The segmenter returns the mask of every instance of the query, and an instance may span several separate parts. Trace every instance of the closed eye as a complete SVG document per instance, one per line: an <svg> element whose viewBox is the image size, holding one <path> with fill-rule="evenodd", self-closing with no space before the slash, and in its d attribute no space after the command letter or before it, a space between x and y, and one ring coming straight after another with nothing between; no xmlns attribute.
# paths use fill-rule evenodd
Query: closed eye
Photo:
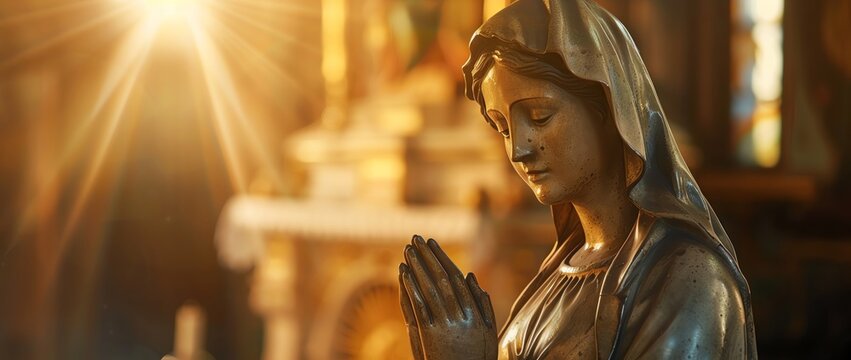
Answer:
<svg viewBox="0 0 851 360"><path fill-rule="evenodd" d="M545 116L535 117L531 118L531 121L535 123L535 124L542 125L546 124L552 117L552 114L550 114Z"/></svg>
<svg viewBox="0 0 851 360"><path fill-rule="evenodd" d="M532 98L526 100L519 104L518 110L524 112L529 121L537 125L542 125L546 123L551 119L553 115L557 113L558 109L552 102L545 98Z"/></svg>

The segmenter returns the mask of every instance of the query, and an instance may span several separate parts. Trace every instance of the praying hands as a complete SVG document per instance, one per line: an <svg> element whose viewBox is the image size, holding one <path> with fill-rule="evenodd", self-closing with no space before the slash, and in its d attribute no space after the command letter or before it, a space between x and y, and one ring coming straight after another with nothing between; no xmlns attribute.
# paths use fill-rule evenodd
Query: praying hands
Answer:
<svg viewBox="0 0 851 360"><path fill-rule="evenodd" d="M414 358L418 360L492 360L497 358L497 338L492 305L488 294L481 289L474 275L470 272L465 278L457 267L448 257L435 240L429 239L427 243L419 236L415 235L411 245L407 245L404 251L406 263L400 264L399 273L401 307L407 327Z"/></svg>

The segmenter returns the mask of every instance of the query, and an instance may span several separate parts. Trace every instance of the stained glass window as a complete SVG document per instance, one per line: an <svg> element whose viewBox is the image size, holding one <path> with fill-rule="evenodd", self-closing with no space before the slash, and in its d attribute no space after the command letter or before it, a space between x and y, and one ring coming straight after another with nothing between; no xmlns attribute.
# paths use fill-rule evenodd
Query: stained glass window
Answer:
<svg viewBox="0 0 851 360"><path fill-rule="evenodd" d="M781 118L781 103L783 71L783 28L784 0L731 0L733 13L732 52L732 87L731 115L733 123L735 154L739 163L747 166L770 167L776 166L780 160L782 123Z"/></svg>

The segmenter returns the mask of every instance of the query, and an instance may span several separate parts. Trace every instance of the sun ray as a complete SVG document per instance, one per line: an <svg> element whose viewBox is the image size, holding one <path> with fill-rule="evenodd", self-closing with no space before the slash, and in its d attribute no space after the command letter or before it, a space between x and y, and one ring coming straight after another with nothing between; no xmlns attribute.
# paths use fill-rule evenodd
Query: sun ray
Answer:
<svg viewBox="0 0 851 360"><path fill-rule="evenodd" d="M24 61L30 60L34 57L54 47L62 44L74 38L94 29L98 26L105 23L121 13L129 9L127 6L120 6L104 14L89 20L70 29L64 31L38 44L28 48L22 51L0 63L0 73L8 70Z"/></svg>
<svg viewBox="0 0 851 360"><path fill-rule="evenodd" d="M19 239L22 234L32 227L36 220L36 216L50 199L53 189L60 185L61 175L73 164L72 160L82 145L94 135L89 132L96 119L100 116L108 102L116 96L118 86L128 78L128 69L133 69L141 65L133 65L146 53L145 49L150 41L153 29L150 23L146 23L128 34L121 44L110 64L103 85L98 92L97 100L85 117L79 121L58 153L58 157L51 168L47 170L31 199L21 212L15 226L15 239ZM14 242L6 249L7 253L18 244ZM77 208L85 203L85 199L76 201L81 205L73 205ZM70 229L77 225L72 225Z"/></svg>
<svg viewBox="0 0 851 360"><path fill-rule="evenodd" d="M319 7L309 7L291 2L274 1L264 0L232 0L225 2L221 2L220 5L250 7L261 10L279 10L287 12L287 15L295 15L309 17L314 17L318 19L321 17L321 11Z"/></svg>
<svg viewBox="0 0 851 360"><path fill-rule="evenodd" d="M275 61L270 58L268 54L260 50L224 23L216 20L219 25L215 27L217 36L215 39L223 46L233 46L235 53L246 54L252 58L259 60L259 64L253 62L252 65L258 65L260 69L250 69L252 74L263 74L263 76L270 74L275 77L283 80L293 88L304 88L305 82L297 79L291 74L284 71ZM313 98L306 98L314 106L318 106L318 100ZM240 65L246 66L246 62L242 61Z"/></svg>
<svg viewBox="0 0 851 360"><path fill-rule="evenodd" d="M246 39L246 37L236 31L224 21L215 17L209 19L215 22L208 31L215 35L213 39L217 41L220 47L234 49L229 53L243 54L247 54L255 59L259 60L259 64L254 62L250 63L246 61L237 61L245 73L253 77L261 76L265 77L269 74L284 81L294 89L304 89L309 86L313 92L322 92L317 87L322 84L298 77L299 74L285 71L280 64L287 64L291 61L296 61L294 57L272 59L267 52L263 51ZM320 98L307 96L303 99L313 108L321 108ZM259 65L261 68L248 68L249 64L251 66Z"/></svg>
<svg viewBox="0 0 851 360"><path fill-rule="evenodd" d="M262 140L256 129L252 124L236 91L232 81L227 73L222 73L220 77L220 84L225 85L220 88L224 91L224 98L234 114L238 125L247 138L245 140L255 157L265 169L269 170L272 177L272 180L280 189L284 183L283 178L279 171L274 159L262 147Z"/></svg>
<svg viewBox="0 0 851 360"><path fill-rule="evenodd" d="M234 191L241 194L247 190L247 181L236 147L236 143L229 123L226 119L226 111L216 89L216 82L213 75L215 64L210 64L218 57L209 41L204 35L203 30L197 22L190 22L190 28L194 41L196 50L201 67L213 114L214 126L216 134L223 152L226 168Z"/></svg>
<svg viewBox="0 0 851 360"><path fill-rule="evenodd" d="M248 187L248 175L245 161L249 160L271 172L272 180L279 185L284 182L277 162L263 145L262 135L243 100L231 69L234 64L226 54L246 54L251 57L253 70L237 57L236 64L243 67L245 74L256 79L258 74L271 74L295 89L300 83L295 74L287 73L277 59L273 59L234 28L227 25L235 22L211 16L202 18L194 13L179 18L189 26L210 105L215 133L222 152L231 185L235 192L245 192ZM72 200L68 218L61 231L61 247L74 235L103 169L104 163L115 141L116 133L120 128L127 104L162 21L167 20L154 13L141 11L140 21L126 37L122 39L96 93L91 108L71 132L57 153L58 157L21 215L17 232L21 233L33 225L33 214L48 203L50 191L60 185L63 173L77 162L73 161L87 140L97 135L94 153ZM270 9L320 16L319 10L299 5L257 0L233 0L228 2L199 1L191 6L205 5L204 10L218 9L214 15L223 14L241 24L247 25L243 29L262 31L288 44L319 53L319 48L253 19L245 13L257 10ZM0 62L0 73L97 28L131 9L134 16L138 10L150 10L139 2L123 1L120 5L110 10L27 48ZM0 20L0 24L23 23L30 20L45 18L88 6L99 0L75 2L18 15ZM102 126L94 127L98 119L104 119ZM202 20L216 20L202 25Z"/></svg>
<svg viewBox="0 0 851 360"><path fill-rule="evenodd" d="M225 39L218 37L214 38L223 44L226 40L228 45L231 45L239 49L236 51L247 51L253 58L260 59L262 62L263 70L271 71L274 75L282 78L291 83L296 81L276 65L274 61L272 61L266 53L262 52L232 29L225 23L215 18L216 23L220 26L215 26L216 34L225 36L227 38Z"/></svg>
<svg viewBox="0 0 851 360"><path fill-rule="evenodd" d="M49 200L52 189L59 185L61 175L72 163L73 158L90 134L92 126L108 102L115 94L118 87L127 76L127 69L133 68L134 63L143 52L144 43L150 39L152 29L150 24L144 24L131 31L121 42L121 46L112 60L104 80L93 105L85 117L76 122L73 130L64 143L53 168L48 170L35 194L24 209L17 224L16 234L20 234L31 226L35 215Z"/></svg>
<svg viewBox="0 0 851 360"><path fill-rule="evenodd" d="M235 85L220 53L214 45L206 32L202 31L196 23L193 33L196 37L196 43L203 52L200 57L208 62L204 67L211 98L215 96L214 102L223 102L232 113L241 132L247 137L245 141L255 159L266 169L271 172L273 182L280 186L284 183L283 178L274 160L262 146L261 138L245 110ZM219 119L224 122L228 120L224 118ZM219 114L225 114L222 110Z"/></svg>
<svg viewBox="0 0 851 360"><path fill-rule="evenodd" d="M16 15L0 18L0 27L19 25L23 23L28 23L60 15L65 15L64 13L69 12L94 5L103 3L103 0L84 0L66 3L65 3L16 14Z"/></svg>
<svg viewBox="0 0 851 360"><path fill-rule="evenodd" d="M65 245L74 232L94 186L99 177L101 169L115 138L115 134L121 122L129 98L141 71L146 61L152 45L152 40L156 32L156 25L146 21L137 31L138 36L137 41L131 41L128 47L135 48L138 55L127 73L122 85L115 95L115 104L114 109L110 115L105 128L95 151L91 164L86 173L82 184L76 194L68 220L60 236L60 243L59 254L63 253Z"/></svg>
<svg viewBox="0 0 851 360"><path fill-rule="evenodd" d="M239 20L241 22L266 33L276 38L289 44L293 44L299 47L303 50L308 51L314 54L319 54L321 50L317 47L300 41L292 35L286 34L276 29L263 24L258 23L246 15L215 2L210 2L209 4L227 14L232 18Z"/></svg>
<svg viewBox="0 0 851 360"><path fill-rule="evenodd" d="M254 117L252 95L239 92L246 88L239 82L244 79L263 81L262 76L274 76L265 89L290 86L295 92L305 86L300 74L285 71L297 60L287 57L279 59L262 50L248 33L277 44L299 49L318 55L320 48L275 27L276 21L259 21L251 15L271 11L306 17L321 17L320 9L301 4L263 0L187 0L176 17L145 1L108 1L116 6L94 7L108 0L74 0L0 19L0 29L16 29L36 25L47 33L23 46L11 48L10 55L0 59L0 76L20 70L25 64L27 70L67 71L62 62L41 62L54 54L65 55L65 51L80 43L96 47L102 44L89 42L89 35L101 31L107 36L110 48L105 50L107 67L95 70L97 83L83 87L86 95L62 94L60 106L75 102L88 106L79 117L73 116L67 130L60 122L61 141L45 158L49 161L35 177L40 177L23 199L28 200L15 221L15 236L6 253L15 248L17 239L22 239L40 224L38 216L44 208L52 210L51 227L59 235L54 249L53 232L47 242L51 249L42 280L54 292L61 278L63 259L70 254L71 245L83 239L87 249L102 251L103 242L111 238L100 225L112 217L109 208L98 207L104 197L110 202L121 182L112 177L113 159L123 159L114 155L126 138L134 136L132 111L140 93L136 88L153 69L154 61L148 61L149 54L158 53L154 45L171 29L165 23L175 20L188 23L200 72L192 74L204 78L192 84L206 89L207 94L197 97L212 115L212 125L206 129L211 146L215 141L222 152L207 152L211 159L223 162L233 192L242 193L248 191L251 166L257 165L270 172L273 183L282 187L284 178L274 152L265 147L263 127ZM82 19L61 29L47 22L59 18L63 20ZM98 260L84 264L92 268L84 272L96 277ZM214 16L205 19L212 7L218 8ZM65 192L61 200L50 197ZM305 97L306 101L317 102L317 98ZM215 181L227 181L216 174ZM91 212L104 211L91 218ZM35 67L28 61L40 61ZM202 24L203 19L216 21ZM199 123L211 121L199 118ZM90 296L83 290L80 296ZM234 67L245 72L234 72Z"/></svg>

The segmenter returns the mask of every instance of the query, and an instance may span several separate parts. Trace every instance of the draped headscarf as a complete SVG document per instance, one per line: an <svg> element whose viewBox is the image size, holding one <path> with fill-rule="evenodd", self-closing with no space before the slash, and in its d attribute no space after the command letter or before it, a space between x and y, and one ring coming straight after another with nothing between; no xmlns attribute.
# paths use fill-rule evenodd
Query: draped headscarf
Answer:
<svg viewBox="0 0 851 360"><path fill-rule="evenodd" d="M511 4L484 23L473 36L470 43L471 56L463 67L467 97L474 100L473 71L476 62L482 55L501 47L513 48L539 55L555 54L561 58L569 71L581 78L597 82L603 85L614 121L624 144L626 174L630 198L641 212L656 218L670 219L688 224L716 249L736 276L745 307L748 336L748 353L756 355L748 286L739 269L735 253L727 235L683 160L667 122L651 80L631 36L616 18L591 0L519 0ZM622 304L617 295L637 260L644 240L637 236L625 243L608 270L602 288L597 320L599 353L606 359L614 339ZM519 297L511 313L511 319L548 274L555 270L579 241L584 241L581 227L571 203L552 205L552 212L558 236L557 244L542 265L540 272ZM635 233L642 236L646 231L639 220ZM482 114L487 116L483 105Z"/></svg>

